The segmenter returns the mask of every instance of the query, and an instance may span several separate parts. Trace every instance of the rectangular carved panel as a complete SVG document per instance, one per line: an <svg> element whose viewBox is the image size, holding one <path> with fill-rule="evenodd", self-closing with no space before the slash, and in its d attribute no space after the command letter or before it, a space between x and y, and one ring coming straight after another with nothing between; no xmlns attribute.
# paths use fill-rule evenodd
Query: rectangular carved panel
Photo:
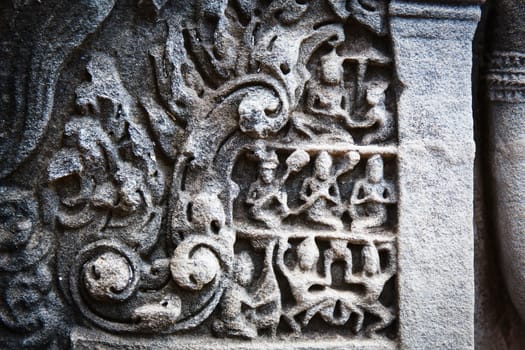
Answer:
<svg viewBox="0 0 525 350"><path fill-rule="evenodd" d="M411 302L420 305L406 271L426 272L416 264L423 251L445 248L448 253L461 252L445 242L430 241L427 227L423 228L420 249L413 228L454 209L425 202L427 179L442 180L452 169L435 150L449 152L451 133L439 129L451 121L458 121L458 144L467 139L470 124L462 121L469 112L455 114L443 107L436 108L440 120L429 119L435 104L423 96L447 96L440 89L450 77L433 71L425 46L435 28L413 19L432 18L438 28L453 28L452 41L431 41L441 53L452 47L451 58L468 40L444 20L473 22L474 11L462 13L460 7L380 0L259 0L177 1L163 0L81 1L69 7L51 0L56 6L45 7L44 20L24 29L35 38L33 55L29 61L10 62L9 70L28 72L29 90L14 90L29 97L13 99L12 111L25 116L6 133L15 135L0 153L7 166L0 172L3 179L0 215L10 235L0 235L0 276L6 302L0 302L0 322L6 324L6 346L88 349L213 349L369 349L420 348L424 337L404 342L419 331L407 327ZM12 13L28 23L41 2L14 2ZM461 60L459 92L469 87L469 64ZM460 174L468 173L470 152L462 148L457 158L468 159ZM414 75L429 72L427 80L414 90ZM420 279L421 291L428 292L429 280ZM458 253L459 264L467 264L468 256ZM428 137L443 137L443 142L426 142ZM438 183L430 183L429 193L435 193ZM465 344L466 336L450 343ZM470 299L461 305L468 311ZM465 204L469 196L460 191Z"/></svg>

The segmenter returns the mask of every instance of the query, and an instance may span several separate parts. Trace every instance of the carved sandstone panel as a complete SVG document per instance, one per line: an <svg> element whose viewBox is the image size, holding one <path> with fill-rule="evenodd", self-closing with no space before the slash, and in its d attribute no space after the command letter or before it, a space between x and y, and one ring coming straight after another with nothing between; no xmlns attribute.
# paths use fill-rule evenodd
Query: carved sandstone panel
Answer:
<svg viewBox="0 0 525 350"><path fill-rule="evenodd" d="M66 42L43 74L50 80L42 84L53 93L38 92L39 104L25 102L42 113L25 129L32 142L22 136L16 146L6 143L1 154L6 161L0 213L4 227L0 237L0 268L5 303L0 303L0 320L7 330L6 346L93 348L129 348L131 339L160 339L160 343L194 347L219 337L221 346L266 346L298 346L374 348L416 348L424 342L416 329L405 330L411 320L399 318L420 302L406 281L400 289L400 271L412 268L422 272L404 253L413 241L416 218L406 215L412 211L424 222L430 213L449 213L452 209L422 201L421 183L417 183L410 199L410 169L420 160L443 161L433 149L448 146L449 137L443 132L443 144L428 146L417 123L427 123L424 113L407 116L414 87L404 45L418 34L402 32L405 28L418 30L420 23L398 27L398 23L416 18L453 19L446 8L377 0L245 1L123 1L82 2L71 7L90 23L78 23L82 29L72 39L70 24L61 25L57 42ZM470 343L469 321L458 318L466 333L442 342L462 348ZM36 2L16 3L16 15L22 17L41 5ZM426 249L448 249L445 243L429 241L421 231ZM470 255L459 253L469 239L449 251L458 254L461 267ZM412 173L421 178L440 174L424 167ZM466 150L466 166L460 173L467 179L471 161ZM467 287L462 310L471 310ZM412 152L413 141L425 141ZM399 100L404 88L410 98ZM53 18L60 6L47 12ZM38 154L30 155L40 142ZM417 249L409 253L420 259Z"/></svg>

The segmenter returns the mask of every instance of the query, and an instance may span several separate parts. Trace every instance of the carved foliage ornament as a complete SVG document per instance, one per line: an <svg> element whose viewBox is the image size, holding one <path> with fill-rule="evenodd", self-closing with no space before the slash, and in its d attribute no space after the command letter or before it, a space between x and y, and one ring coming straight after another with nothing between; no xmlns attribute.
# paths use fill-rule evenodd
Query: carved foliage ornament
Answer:
<svg viewBox="0 0 525 350"><path fill-rule="evenodd" d="M316 334L350 337L396 338L396 130L393 67L385 18L386 2L378 0L242 1L197 1L186 16L177 14L182 6L166 1L142 1L136 6L152 9L151 16L162 39L144 43L147 54L141 62L145 89L130 81L131 70L121 56L102 51L94 42L85 45L85 81L69 88L76 98L74 107L65 107L58 146L42 170L42 187L38 190L47 223L40 222L31 193L26 198L4 197L0 214L6 228L0 238L0 270L11 273L12 259L18 259L18 267L37 266L15 276L11 284L15 290L29 272L48 282L52 275L43 257L56 236L55 273L66 306L81 313L77 323L118 333L171 333L198 329L217 336L248 338ZM31 333L37 320L10 320L17 303L6 297L7 303L0 308L0 320L5 326ZM46 310L54 309L56 294L42 282L36 287ZM103 30L101 37L115 33Z"/></svg>

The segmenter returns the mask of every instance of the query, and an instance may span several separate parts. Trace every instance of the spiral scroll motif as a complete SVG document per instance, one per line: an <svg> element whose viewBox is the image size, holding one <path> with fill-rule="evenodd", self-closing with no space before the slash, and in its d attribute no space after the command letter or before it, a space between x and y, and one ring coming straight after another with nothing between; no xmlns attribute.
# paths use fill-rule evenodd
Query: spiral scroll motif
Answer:
<svg viewBox="0 0 525 350"><path fill-rule="evenodd" d="M84 316L107 329L122 331L129 330L131 326L105 320L92 311L89 306L89 300L95 300L107 302L122 302L128 299L136 292L140 277L139 260L133 251L127 247L114 241L102 240L90 244L83 248L78 254L74 265L70 272L70 289L73 299Z"/></svg>

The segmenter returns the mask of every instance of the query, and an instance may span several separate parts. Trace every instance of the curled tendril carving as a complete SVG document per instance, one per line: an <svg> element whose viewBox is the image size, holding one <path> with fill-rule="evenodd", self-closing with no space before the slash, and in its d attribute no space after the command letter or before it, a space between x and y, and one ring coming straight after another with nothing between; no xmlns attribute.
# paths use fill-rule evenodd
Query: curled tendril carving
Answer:
<svg viewBox="0 0 525 350"><path fill-rule="evenodd" d="M63 307L53 287L53 276L49 265L50 257L49 252L54 240L53 235L41 225L38 206L33 193L16 187L0 187L0 297L2 301L0 305L0 324L19 335L13 338L3 337L0 343L2 347L12 347L17 343L27 348L57 345L57 336L62 333L61 329L63 320Z"/></svg>
<svg viewBox="0 0 525 350"><path fill-rule="evenodd" d="M92 52L87 62L88 80L75 87L77 111L65 119L60 147L47 164L45 194L50 225L58 232L57 273L67 299L93 325L112 332L171 333L207 326L213 335L246 338L280 334L283 323L297 336L307 331L310 323L320 322L336 335L338 327L348 327L357 337L395 336L395 203L395 103L393 99L392 62L384 24L384 1L273 1L198 1L186 19L176 13L178 7L169 1L146 1L141 3L160 24L165 43L149 46L142 71L152 75L144 78L150 88L140 92L118 68L124 64L118 54ZM27 240L26 223L20 223L20 244Z"/></svg>

